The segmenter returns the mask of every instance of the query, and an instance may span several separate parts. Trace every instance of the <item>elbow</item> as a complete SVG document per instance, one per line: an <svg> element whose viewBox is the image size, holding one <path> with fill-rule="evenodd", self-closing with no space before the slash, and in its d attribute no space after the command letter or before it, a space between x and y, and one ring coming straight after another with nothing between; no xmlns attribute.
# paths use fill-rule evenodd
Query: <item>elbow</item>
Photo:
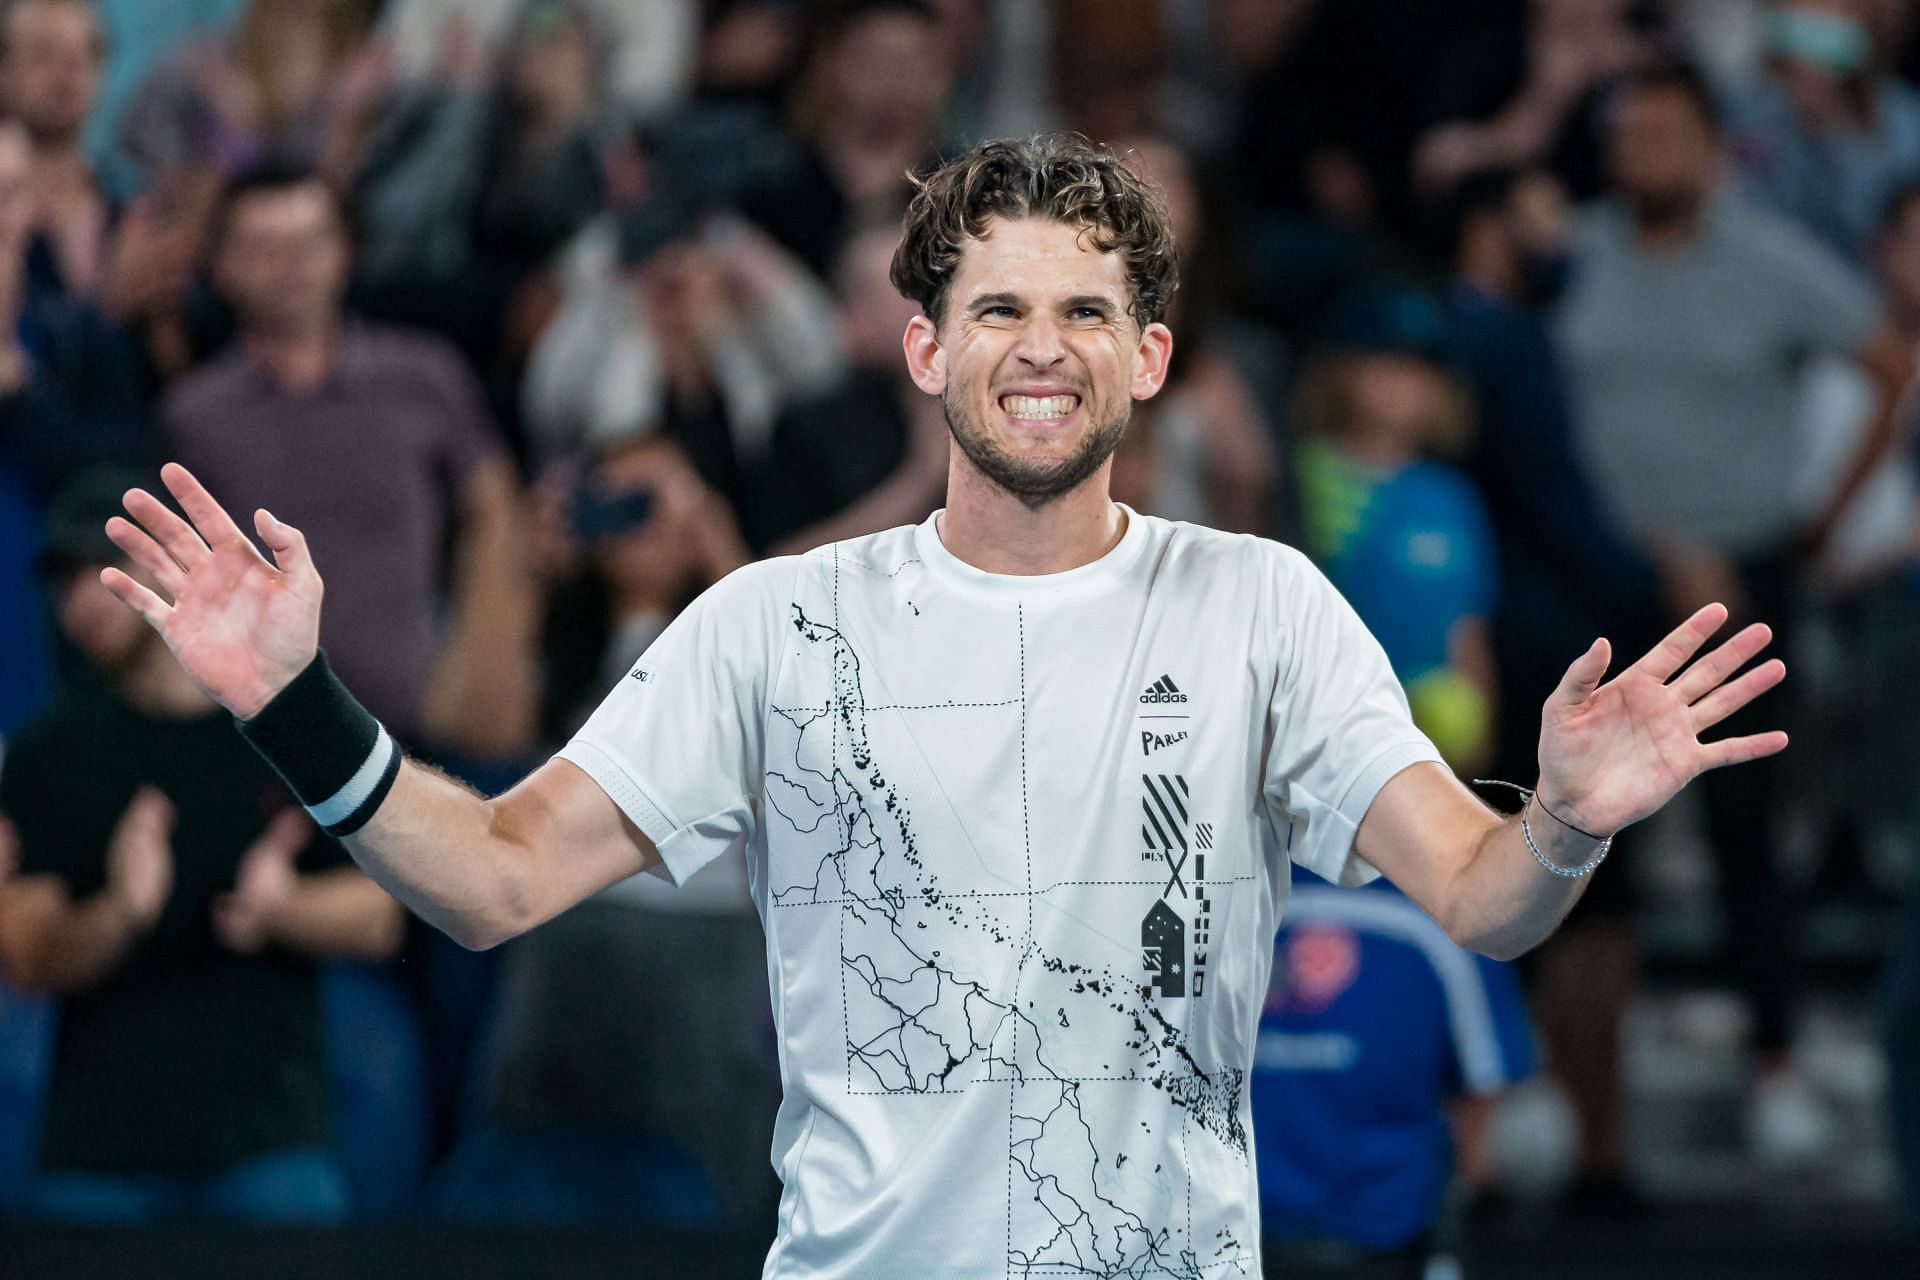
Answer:
<svg viewBox="0 0 1920 1280"><path fill-rule="evenodd" d="M482 898L468 910L453 912L431 921L464 949L476 952L490 950L526 931L545 918L538 901L538 891L524 859L517 841L501 826L498 799L487 799L485 826L491 842L511 855L498 860L498 869Z"/></svg>
<svg viewBox="0 0 1920 1280"><path fill-rule="evenodd" d="M1478 954L1499 962L1509 962L1517 959L1535 946L1538 939L1519 938L1510 931L1457 928L1451 925L1443 925L1450 940L1461 949Z"/></svg>

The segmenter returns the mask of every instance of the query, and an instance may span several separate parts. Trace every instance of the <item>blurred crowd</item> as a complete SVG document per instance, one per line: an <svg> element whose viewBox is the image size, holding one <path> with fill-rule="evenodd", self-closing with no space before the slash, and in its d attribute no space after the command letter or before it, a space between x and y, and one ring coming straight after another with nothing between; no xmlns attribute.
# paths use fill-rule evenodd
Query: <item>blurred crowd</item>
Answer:
<svg viewBox="0 0 1920 1280"><path fill-rule="evenodd" d="M1818 1103L1792 1069L1803 880L1782 874L1782 818L1813 814L1827 877L1889 891L1920 833L1915 373L1920 367L1920 7L1908 0L89 0L85 0L0 3L0 1132L0 1205L62 1216L443 1214L770 1223L775 1189L764 1157L779 1073L745 868L718 867L684 890L625 884L498 952L467 954L418 925L311 830L151 632L98 585L121 492L178 459L236 513L263 507L306 532L328 587L321 639L343 680L411 751L485 790L501 790L551 753L691 597L743 563L922 519L943 501L947 424L906 379L899 339L912 309L887 282L909 175L983 137L1069 129L1108 145L1164 190L1184 258L1166 393L1138 407L1114 468L1114 496L1142 511L1290 541L1312 554L1385 644L1419 721L1463 776L1533 781L1538 705L1596 634L1631 656L1705 601L1772 624L1786 656L1822 643L1842 656L1717 729L1790 726L1810 758L1709 774L1697 789L1716 890L1684 907L1723 921L1724 977L1747 1009L1755 1150L1789 1156L1820 1140ZM1621 1023L1638 987L1636 832L1628 833L1565 929L1523 967L1544 1062L1579 1116L1573 1206L1635 1211L1621 1099ZM1920 913L1886 960L1894 1132L1920 1199Z"/></svg>

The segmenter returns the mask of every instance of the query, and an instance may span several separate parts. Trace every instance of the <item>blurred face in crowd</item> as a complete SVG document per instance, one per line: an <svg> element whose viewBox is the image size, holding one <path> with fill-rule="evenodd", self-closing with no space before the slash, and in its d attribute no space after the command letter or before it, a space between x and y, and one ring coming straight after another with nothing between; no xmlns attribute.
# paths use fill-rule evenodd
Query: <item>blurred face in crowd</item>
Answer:
<svg viewBox="0 0 1920 1280"><path fill-rule="evenodd" d="M318 181L242 194L229 212L215 264L217 283L236 308L242 328L266 336L299 336L332 326L338 317L350 267L350 247L335 201L326 188Z"/></svg>
<svg viewBox="0 0 1920 1280"><path fill-rule="evenodd" d="M1624 93L1614 105L1608 142L1609 164L1617 190L1644 221L1663 221L1690 215L1709 197L1718 169L1718 139L1714 126L1703 114L1700 106L1685 89L1645 85Z"/></svg>
<svg viewBox="0 0 1920 1280"><path fill-rule="evenodd" d="M53 585L54 612L62 632L94 667L107 672L123 672L144 652L149 631L141 618L121 604L99 580L99 566L83 566L60 575ZM150 575L127 560L116 565L152 590L156 585Z"/></svg>
<svg viewBox="0 0 1920 1280"><path fill-rule="evenodd" d="M95 100L104 58L104 39L92 6L72 0L22 0L5 10L0 72L7 107L22 117L39 145L49 147L71 146L80 136Z"/></svg>
<svg viewBox="0 0 1920 1280"><path fill-rule="evenodd" d="M874 122L891 128L909 120L930 127L937 119L948 88L949 75L941 30L931 21L907 13L879 11L862 17L843 33L829 54L830 110L853 122Z"/></svg>
<svg viewBox="0 0 1920 1280"><path fill-rule="evenodd" d="M888 275L900 234L894 227L867 230L854 237L841 252L836 280L843 347L850 362L857 367L892 372L898 369L901 335L920 308L897 292Z"/></svg>
<svg viewBox="0 0 1920 1280"><path fill-rule="evenodd" d="M921 390L943 397L948 423L961 450L979 471L1034 509L1073 489L1103 468L1122 437L1135 399L1146 400L1161 389L1171 355L1172 335L1162 323L1141 327L1128 311L1129 285L1122 256L1094 249L1080 229L1043 218L991 219L981 238L967 241L949 286L939 322L916 315L905 339L910 371Z"/></svg>
<svg viewBox="0 0 1920 1280"><path fill-rule="evenodd" d="M544 16L528 21L512 49L507 71L510 95L517 104L541 117L579 118L591 111L596 93L597 79L591 36L584 19L563 9L550 9Z"/></svg>
<svg viewBox="0 0 1920 1280"><path fill-rule="evenodd" d="M0 261L17 262L24 253L32 233L36 215L35 195L33 189L33 149L26 130L16 121L0 121Z"/></svg>
<svg viewBox="0 0 1920 1280"><path fill-rule="evenodd" d="M1340 443L1361 459L1380 464L1395 464L1425 450L1448 451L1464 443L1471 429L1471 404L1462 385L1442 367L1413 352L1355 350L1332 355L1325 366L1310 373L1303 395L1303 414L1313 429Z"/></svg>
<svg viewBox="0 0 1920 1280"><path fill-rule="evenodd" d="M1190 258L1199 245L1202 232L1202 209L1192 165L1187 156L1174 144L1155 137L1141 136L1119 143L1115 149L1129 169L1158 188L1167 208L1171 230L1184 260Z"/></svg>

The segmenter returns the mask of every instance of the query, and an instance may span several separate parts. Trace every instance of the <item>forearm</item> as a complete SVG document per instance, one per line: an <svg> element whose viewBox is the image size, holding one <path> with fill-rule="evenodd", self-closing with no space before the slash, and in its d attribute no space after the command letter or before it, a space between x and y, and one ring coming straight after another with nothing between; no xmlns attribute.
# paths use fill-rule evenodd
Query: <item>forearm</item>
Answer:
<svg viewBox="0 0 1920 1280"><path fill-rule="evenodd" d="M1511 960L1539 944L1560 924L1590 883L1591 876L1555 876L1539 864L1526 844L1517 814L1485 830L1470 858L1462 866L1448 895L1449 917L1442 923L1457 944L1496 959ZM1598 849L1598 843L1545 815L1536 801L1530 801L1524 812L1535 844L1556 865L1570 869L1586 864Z"/></svg>
<svg viewBox="0 0 1920 1280"><path fill-rule="evenodd" d="M521 931L530 919L531 881L528 852L495 822L495 805L448 775L413 760L406 760L389 793L365 825L342 841L359 865L376 884L430 924L469 948L487 948Z"/></svg>
<svg viewBox="0 0 1920 1280"><path fill-rule="evenodd" d="M396 901L358 870L343 868L297 878L292 894L274 912L267 925L268 936L282 946L314 956L341 957L374 962L389 960L398 952L404 933L404 912Z"/></svg>
<svg viewBox="0 0 1920 1280"><path fill-rule="evenodd" d="M76 905L58 884L34 876L11 885L0 918L0 952L9 980L23 991L69 993L95 987L119 967L142 934L133 917L105 890Z"/></svg>

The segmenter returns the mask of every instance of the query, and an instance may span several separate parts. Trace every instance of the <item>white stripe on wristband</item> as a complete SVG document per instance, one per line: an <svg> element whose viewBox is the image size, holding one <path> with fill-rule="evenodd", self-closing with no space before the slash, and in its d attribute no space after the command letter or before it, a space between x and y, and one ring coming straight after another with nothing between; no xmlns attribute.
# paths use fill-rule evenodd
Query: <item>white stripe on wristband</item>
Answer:
<svg viewBox="0 0 1920 1280"><path fill-rule="evenodd" d="M384 775L398 747L382 725L375 743L367 758L344 785L332 796L320 803L305 806L315 822L324 828L331 828L352 816L369 797Z"/></svg>

